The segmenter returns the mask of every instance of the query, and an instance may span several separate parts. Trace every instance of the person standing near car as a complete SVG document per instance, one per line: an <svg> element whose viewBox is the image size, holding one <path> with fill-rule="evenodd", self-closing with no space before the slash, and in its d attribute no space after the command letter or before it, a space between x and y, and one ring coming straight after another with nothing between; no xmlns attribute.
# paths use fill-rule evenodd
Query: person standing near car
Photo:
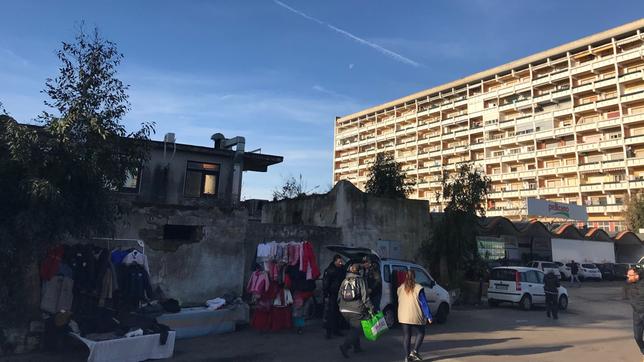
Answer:
<svg viewBox="0 0 644 362"><path fill-rule="evenodd" d="M382 282L378 264L369 256L363 256L363 263L365 278L367 285L369 297L376 309L379 310L382 290Z"/></svg>
<svg viewBox="0 0 644 362"><path fill-rule="evenodd" d="M369 319L370 315L374 313L374 307L368 295L366 282L360 274L360 264L355 263L350 265L346 276L340 287L338 299L341 314L349 324L351 328L345 339L344 343L338 347L345 358L349 358L348 352L352 347L354 352L358 353L363 351L360 345L360 336L362 333L361 321Z"/></svg>
<svg viewBox="0 0 644 362"><path fill-rule="evenodd" d="M340 331L343 322L338 303L338 295L340 286L345 278L344 262L341 256L336 254L331 262L324 272L323 279L323 291L325 299L324 320L324 326L326 330L326 338L329 339L334 335L339 336L343 336Z"/></svg>
<svg viewBox="0 0 644 362"><path fill-rule="evenodd" d="M551 317L556 320L558 319L558 289L560 285L558 278L551 269L544 277L544 289L546 300L546 305L547 317L550 318Z"/></svg>
<svg viewBox="0 0 644 362"><path fill-rule="evenodd" d="M425 336L425 326L432 323L432 317L423 288L420 284L416 283L414 270L409 270L405 272L405 282L397 289L398 301L398 319L403 331L403 344L406 362L413 361L423 361L418 352ZM415 341L413 350L411 347L412 330L415 332Z"/></svg>
<svg viewBox="0 0 644 362"><path fill-rule="evenodd" d="M581 287L581 283L578 276L579 271L579 267L577 263L573 260L571 262L571 283L577 283L578 287Z"/></svg>
<svg viewBox="0 0 644 362"><path fill-rule="evenodd" d="M643 338L644 330L644 288L638 270L634 268L630 268L627 273L627 281L629 284L628 293L630 298L630 302L633 309L633 326L634 338L642 354L644 355L644 342Z"/></svg>

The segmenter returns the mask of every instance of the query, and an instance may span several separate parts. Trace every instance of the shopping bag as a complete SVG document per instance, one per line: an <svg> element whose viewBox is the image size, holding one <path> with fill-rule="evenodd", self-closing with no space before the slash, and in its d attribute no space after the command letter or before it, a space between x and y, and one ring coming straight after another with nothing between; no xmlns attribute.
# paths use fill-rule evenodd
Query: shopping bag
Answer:
<svg viewBox="0 0 644 362"><path fill-rule="evenodd" d="M361 321L362 328L366 338L369 340L374 341L387 331L388 327L386 321L382 312L379 312L373 315L372 315L370 319L364 320Z"/></svg>

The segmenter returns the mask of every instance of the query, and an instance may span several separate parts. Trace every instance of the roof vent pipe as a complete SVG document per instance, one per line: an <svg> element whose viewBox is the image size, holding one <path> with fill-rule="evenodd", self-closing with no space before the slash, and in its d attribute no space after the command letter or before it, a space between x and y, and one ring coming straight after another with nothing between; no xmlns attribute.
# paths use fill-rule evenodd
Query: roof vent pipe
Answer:
<svg viewBox="0 0 644 362"><path fill-rule="evenodd" d="M216 133L211 136L211 140L215 141L214 142L214 148L217 149L222 149L222 145L224 140L225 142L225 137L223 134L219 133Z"/></svg>

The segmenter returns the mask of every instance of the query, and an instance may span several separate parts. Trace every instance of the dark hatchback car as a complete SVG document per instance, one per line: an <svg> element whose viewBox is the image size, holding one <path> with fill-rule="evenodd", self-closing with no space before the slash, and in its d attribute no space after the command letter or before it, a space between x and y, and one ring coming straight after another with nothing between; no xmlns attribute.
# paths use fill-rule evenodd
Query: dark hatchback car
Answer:
<svg viewBox="0 0 644 362"><path fill-rule="evenodd" d="M616 265L613 263L603 263L601 264L596 264L602 275L602 279L605 280L615 280L616 278Z"/></svg>

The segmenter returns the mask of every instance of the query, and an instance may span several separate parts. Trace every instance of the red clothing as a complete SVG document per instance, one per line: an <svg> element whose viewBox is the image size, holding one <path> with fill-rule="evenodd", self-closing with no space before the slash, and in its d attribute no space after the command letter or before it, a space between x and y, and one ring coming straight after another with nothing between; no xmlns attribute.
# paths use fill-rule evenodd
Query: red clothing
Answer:
<svg viewBox="0 0 644 362"><path fill-rule="evenodd" d="M254 271L247 285L247 291L252 294L260 295L269 290L269 281L268 276L266 272L258 271Z"/></svg>
<svg viewBox="0 0 644 362"><path fill-rule="evenodd" d="M290 329L293 327L292 320L292 311L290 306L285 307L272 307L270 315L270 330L274 332L286 329Z"/></svg>
<svg viewBox="0 0 644 362"><path fill-rule="evenodd" d="M41 264L40 273L41 280L46 281L50 280L52 277L58 273L62 259L64 255L64 249L62 245L58 245L49 249L47 255Z"/></svg>
<svg viewBox="0 0 644 362"><path fill-rule="evenodd" d="M316 280L321 274L318 267L312 244L306 240L302 245L302 256L300 264L300 271L307 273L307 280Z"/></svg>

